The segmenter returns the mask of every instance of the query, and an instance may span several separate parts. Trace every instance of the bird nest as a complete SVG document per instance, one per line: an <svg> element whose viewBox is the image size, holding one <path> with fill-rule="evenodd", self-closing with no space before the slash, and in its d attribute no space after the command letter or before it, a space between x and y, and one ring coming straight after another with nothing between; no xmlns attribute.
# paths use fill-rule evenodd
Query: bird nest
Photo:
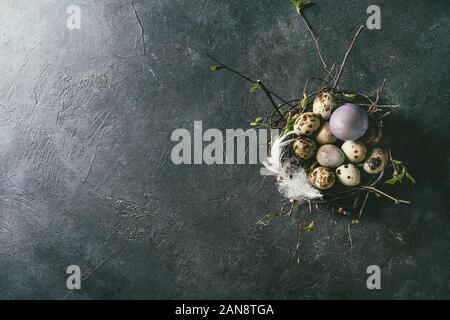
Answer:
<svg viewBox="0 0 450 320"><path fill-rule="evenodd" d="M370 194L390 199L396 204L409 204L409 201L398 199L382 190L384 184L395 184L405 179L414 182L403 162L393 158L389 142L383 128L383 123L398 105L381 103L381 98L385 85L385 80L379 88L368 94L341 89L339 85L348 59L364 26L359 26L338 68L335 63L330 66L325 62L316 36L310 24L303 13L305 2L293 0L298 14L314 41L317 54L323 68L321 75L306 79L301 96L288 101L266 86L261 80L257 80L227 65L210 54L205 54L215 62L210 69L215 72L222 70L233 73L251 84L250 93L263 92L272 106L272 111L267 115L258 117L249 124L255 128L279 129L282 133L275 139L269 138L269 155L265 166L274 176L280 192L284 196L285 200L279 213L267 215L258 222L264 224L275 216L286 214L291 215L294 209L306 204L311 212L312 206L327 205L341 213L347 213L346 203L353 198L352 211L358 211L357 218L352 220L352 224L358 223ZM301 230L312 231L313 223L305 225L300 222ZM353 111L360 115L354 117Z"/></svg>

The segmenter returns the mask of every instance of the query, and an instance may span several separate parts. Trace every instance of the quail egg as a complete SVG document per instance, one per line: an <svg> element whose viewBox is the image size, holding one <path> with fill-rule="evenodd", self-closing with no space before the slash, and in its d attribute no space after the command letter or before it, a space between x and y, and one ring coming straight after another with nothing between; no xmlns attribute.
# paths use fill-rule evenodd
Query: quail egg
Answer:
<svg viewBox="0 0 450 320"><path fill-rule="evenodd" d="M335 110L332 114L330 120L330 128L334 136L339 139L345 141L358 139L364 135L367 130L369 121L368 115L366 111L360 107L354 104L346 103Z"/></svg>
<svg viewBox="0 0 450 320"><path fill-rule="evenodd" d="M341 148L348 160L352 163L358 163L364 160L366 156L367 152L367 149L363 143L357 140L352 140L354 141L348 141L344 142Z"/></svg>
<svg viewBox="0 0 450 320"><path fill-rule="evenodd" d="M307 112L300 115L299 116L296 120L293 127L294 131L297 135L310 135L319 129L320 123L320 117L312 112Z"/></svg>
<svg viewBox="0 0 450 320"><path fill-rule="evenodd" d="M294 151L300 158L305 159L305 160L310 158L313 157L317 149L316 144L313 140L306 138L299 138L294 142L293 147Z"/></svg>
<svg viewBox="0 0 450 320"><path fill-rule="evenodd" d="M311 184L317 188L323 190L331 188L334 185L335 181L335 176L332 170L328 168L324 167L317 167L310 173L308 177Z"/></svg>
<svg viewBox="0 0 450 320"><path fill-rule="evenodd" d="M323 145L318 149L316 157L317 161L321 166L334 168L337 167L343 163L345 159L344 153L337 146L330 144L325 144L327 145Z"/></svg>
<svg viewBox="0 0 450 320"><path fill-rule="evenodd" d="M336 173L338 181L342 184L346 186L355 186L359 184L360 182L360 172L356 166L352 164L344 164L346 165L342 165L336 169Z"/></svg>
<svg viewBox="0 0 450 320"><path fill-rule="evenodd" d="M363 166L363 168L366 172L370 174L374 174L379 173L383 171L387 163L388 158L386 152L385 152L380 148L374 148L366 161Z"/></svg>
<svg viewBox="0 0 450 320"><path fill-rule="evenodd" d="M318 94L314 100L313 105L313 112L316 114L320 115L325 120L330 118L332 112L336 107L336 102L332 93L330 92L323 92L319 94Z"/></svg>
<svg viewBox="0 0 450 320"><path fill-rule="evenodd" d="M380 142L383 136L383 132L382 127L375 123L370 123L369 126L368 130L365 135L364 134L363 140L366 144L374 146Z"/></svg>
<svg viewBox="0 0 450 320"><path fill-rule="evenodd" d="M330 124L327 120L319 130L315 138L318 143L321 144L329 144L333 143L337 141L337 138L334 136L333 135L330 129Z"/></svg>

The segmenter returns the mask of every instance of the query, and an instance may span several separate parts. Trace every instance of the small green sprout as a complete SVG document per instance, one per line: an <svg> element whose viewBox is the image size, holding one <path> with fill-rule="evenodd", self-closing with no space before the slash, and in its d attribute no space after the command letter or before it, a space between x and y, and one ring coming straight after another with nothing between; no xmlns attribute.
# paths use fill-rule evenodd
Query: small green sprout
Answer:
<svg viewBox="0 0 450 320"><path fill-rule="evenodd" d="M210 66L211 71L213 72L220 71L218 70L222 69L222 67L215 64L214 64Z"/></svg>
<svg viewBox="0 0 450 320"><path fill-rule="evenodd" d="M352 101L356 100L358 96L356 93L342 93L343 97L347 100Z"/></svg>
<svg viewBox="0 0 450 320"><path fill-rule="evenodd" d="M251 87L250 92L253 93L254 93L261 88L262 88L262 86L260 82L258 82L254 83Z"/></svg>
<svg viewBox="0 0 450 320"><path fill-rule="evenodd" d="M408 179L413 183L415 183L415 179L412 176L407 170L405 166L402 161L396 160L393 159L392 162L394 169L393 175L390 179L385 182L387 184L393 185L397 183L402 183L404 178L406 177Z"/></svg>
<svg viewBox="0 0 450 320"><path fill-rule="evenodd" d="M304 112L306 108L309 103L309 100L306 94L305 93L303 97L300 101L300 105L302 109L301 112Z"/></svg>
<svg viewBox="0 0 450 320"><path fill-rule="evenodd" d="M295 122L295 120L291 117L290 116L287 120L285 127L283 128L284 130L284 132L288 132L293 130L293 126Z"/></svg>
<svg viewBox="0 0 450 320"><path fill-rule="evenodd" d="M314 221L312 221L309 225L305 227L305 231L310 232L314 231Z"/></svg>
<svg viewBox="0 0 450 320"><path fill-rule="evenodd" d="M257 126L263 122L263 118L262 117L259 117L255 118L255 120L251 122L250 123L251 126Z"/></svg>
<svg viewBox="0 0 450 320"><path fill-rule="evenodd" d="M296 8L299 13L304 7L314 4L311 1L305 0L291 0L291 1Z"/></svg>

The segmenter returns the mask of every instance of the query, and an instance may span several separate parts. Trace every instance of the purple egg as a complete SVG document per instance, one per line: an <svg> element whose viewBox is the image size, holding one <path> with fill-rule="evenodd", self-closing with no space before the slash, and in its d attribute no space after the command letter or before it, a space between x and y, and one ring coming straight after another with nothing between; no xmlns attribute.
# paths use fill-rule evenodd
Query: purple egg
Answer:
<svg viewBox="0 0 450 320"><path fill-rule="evenodd" d="M346 103L335 110L332 114L330 120L330 129L333 135L340 140L346 141L351 140L356 140L364 135L368 128L369 119L366 111L360 107L356 105L350 103Z"/></svg>

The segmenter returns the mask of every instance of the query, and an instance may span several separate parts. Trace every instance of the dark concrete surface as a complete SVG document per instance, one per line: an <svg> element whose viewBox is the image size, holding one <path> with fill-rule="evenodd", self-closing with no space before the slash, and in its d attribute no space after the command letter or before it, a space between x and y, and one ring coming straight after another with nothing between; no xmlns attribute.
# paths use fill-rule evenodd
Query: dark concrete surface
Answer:
<svg viewBox="0 0 450 320"><path fill-rule="evenodd" d="M102 1L47 1L0 0L0 299L50 298L55 299L255 298L286 299L331 298L385 298L389 299L450 298L449 219L449 107L450 1L352 1L319 0L305 13L316 28L328 63L340 61L358 24L365 23L367 5L377 4L381 7L382 29L363 32L345 70L343 86L370 92L387 78L386 100L403 105L390 121L395 151L416 178L417 184L387 190L414 203L410 206L396 206L386 200L372 201L360 224L353 228L353 250L345 240L349 218L333 216L326 210L314 214L315 231L302 236L300 263L296 263L296 219L281 218L264 227L254 225L261 216L278 209L282 201L272 182L259 176L259 165L197 166L171 164L171 132L178 127L192 130L194 120L202 120L204 128L246 128L248 120L271 110L262 94L249 95L247 84L230 74L209 72L210 61L203 55L205 49L256 78L260 78L286 98L297 97L307 76L316 75L320 68L312 42L289 1L196 0ZM83 269L82 290L71 292L66 289L66 268L74 263ZM371 291L366 288L366 267L372 264L381 266L383 290ZM72 3L81 6L81 30L66 29L66 7Z"/></svg>

